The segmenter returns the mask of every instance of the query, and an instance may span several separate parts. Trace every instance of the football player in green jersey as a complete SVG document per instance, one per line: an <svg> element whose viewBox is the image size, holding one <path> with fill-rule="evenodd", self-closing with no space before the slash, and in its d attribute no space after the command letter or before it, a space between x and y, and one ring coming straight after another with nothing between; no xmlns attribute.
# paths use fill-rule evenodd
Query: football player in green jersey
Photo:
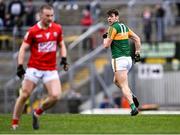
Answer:
<svg viewBox="0 0 180 135"><path fill-rule="evenodd" d="M104 40L103 41L103 46L106 48L110 47L111 48L112 60L112 66L114 73L114 82L122 91L124 96L125 96L129 103L132 111L131 110L131 115L134 116L138 114L138 109L139 103L136 97L132 93L128 85L128 73L132 66L131 50L130 45L128 39L132 39L135 44L135 62L141 61L140 60L140 53L141 43L140 39L128 26L123 23L119 22L119 14L118 10L114 9L112 9L107 12L108 17L107 18L108 24L109 22L109 27L107 31L108 32L103 35Z"/></svg>

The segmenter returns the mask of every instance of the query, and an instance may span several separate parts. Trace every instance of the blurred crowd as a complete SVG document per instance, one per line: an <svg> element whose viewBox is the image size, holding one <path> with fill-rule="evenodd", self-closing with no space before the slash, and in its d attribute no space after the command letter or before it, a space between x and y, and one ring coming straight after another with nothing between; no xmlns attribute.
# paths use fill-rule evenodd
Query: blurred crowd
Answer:
<svg viewBox="0 0 180 135"><path fill-rule="evenodd" d="M0 41L0 47L2 47L1 43L5 41L5 44L9 44L8 43L9 38L4 36L1 35L9 35L19 37L23 37L24 34L22 29L34 25L39 19L38 7L39 7L36 3L40 1L31 0L25 0L27 1L19 0L12 0L10 1L0 0L0 35L3 38ZM81 25L86 28L81 32L85 32L89 26L90 27L93 23L95 23L99 15L100 11L100 7L98 1L100 0L87 0L87 3L82 10L82 18L80 18L79 25ZM55 21L61 20L57 17L59 17L59 10L72 10L77 10L79 9L79 5L78 5L76 0L45 0L39 2L42 3L46 3L50 4L54 7L55 13ZM87 40L88 42L92 40L90 40ZM9 45L5 45L6 47Z"/></svg>
<svg viewBox="0 0 180 135"><path fill-rule="evenodd" d="M163 4L156 4L154 7L150 5L146 7L142 7L144 8L143 14L142 12L143 41L147 42L151 46L153 41L161 42L167 40L166 35L168 32L168 28L180 24L180 3L175 4L169 0L164 0ZM11 0L7 2L4 0L0 0L0 34L9 33L21 37L25 34L21 32L23 27L27 27L31 26L36 23L39 19L38 10L38 5L35 5L36 0L25 0L27 1L19 0ZM79 23L83 28L82 33L86 32L88 28L92 25L97 23L100 17L103 15L100 3L101 0L86 0L87 4L80 8L80 5L78 5L78 0L45 0L40 3L45 2L51 4L55 9L55 20L59 21L59 10L69 11L74 12L71 10L81 10L81 15L79 19ZM88 49L92 50L94 47L92 42L94 42L92 37L88 37L84 42L84 49ZM177 13L174 13L174 6L177 10L176 9ZM155 33L155 38L152 37L153 33Z"/></svg>
<svg viewBox="0 0 180 135"><path fill-rule="evenodd" d="M0 0L0 28L9 28L15 26L19 27L24 26L30 26L37 22L39 18L38 16L37 5L36 6L33 2L33 0L28 0L25 2L21 0L12 0L8 3L4 1L6 0ZM44 2L48 3L56 7L58 6L58 9L60 9L64 8L64 10L77 10L79 7L76 1L77 0L68 0L67 5L60 4L60 2L65 2L65 0L44 0ZM95 21L97 17L98 18L97 14L98 15L100 11L98 8L98 0L89 0L87 5L85 7L82 12L84 15L85 9L88 13L89 15L90 11L92 13L92 17ZM83 22L82 24L84 24ZM86 23L85 25L87 25Z"/></svg>
<svg viewBox="0 0 180 135"><path fill-rule="evenodd" d="M166 33L168 33L168 28L173 26L177 24L178 26L179 22L179 17L180 9L178 6L180 4L177 4L177 16L175 14L172 7L173 7L171 1L167 0L162 4L157 4L156 3L155 8L145 7L142 15L143 23L143 27L144 41L148 43L150 45L152 44L152 40L153 26L156 34L156 39L155 39L157 42L166 41Z"/></svg>
<svg viewBox="0 0 180 135"><path fill-rule="evenodd" d="M8 5L5 4L7 3L3 0L0 0L0 26L3 27L7 28L11 28L15 26L20 27L23 25L28 26L32 25L35 21L35 17L34 17L36 12L35 9L34 5L32 4L32 0L28 0L26 6L24 4L21 0L14 0L10 1ZM25 17L24 21L23 18L23 17Z"/></svg>

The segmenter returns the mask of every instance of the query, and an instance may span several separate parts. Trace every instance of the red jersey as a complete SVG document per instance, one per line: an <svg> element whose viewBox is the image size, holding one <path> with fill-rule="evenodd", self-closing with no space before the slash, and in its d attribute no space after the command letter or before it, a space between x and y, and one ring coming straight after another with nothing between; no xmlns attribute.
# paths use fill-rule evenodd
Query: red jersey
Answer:
<svg viewBox="0 0 180 135"><path fill-rule="evenodd" d="M56 70L56 54L57 46L62 40L62 30L61 25L54 23L54 22L50 24L50 26L46 29L42 29L42 28L39 21L38 23L31 27L26 34L24 38L24 42L28 43L30 46L30 51L31 53L28 64L28 67L32 67L41 70Z"/></svg>

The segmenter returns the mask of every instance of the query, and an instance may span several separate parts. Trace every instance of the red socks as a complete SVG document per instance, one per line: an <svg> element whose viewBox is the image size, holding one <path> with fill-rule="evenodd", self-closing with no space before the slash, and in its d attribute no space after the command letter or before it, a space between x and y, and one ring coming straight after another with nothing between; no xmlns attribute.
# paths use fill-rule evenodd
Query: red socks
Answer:
<svg viewBox="0 0 180 135"><path fill-rule="evenodd" d="M12 119L12 125L18 125L19 121L18 119Z"/></svg>
<svg viewBox="0 0 180 135"><path fill-rule="evenodd" d="M12 129L15 130L18 128L18 124L19 120L17 119L12 119Z"/></svg>
<svg viewBox="0 0 180 135"><path fill-rule="evenodd" d="M35 114L39 116L44 112L42 108L39 108L35 110Z"/></svg>
<svg viewBox="0 0 180 135"><path fill-rule="evenodd" d="M15 131L16 129L17 128L19 123L19 119L12 119L12 124L11 122L12 125L12 127ZM44 111L42 108L37 108L39 109L36 109L34 113L37 117L41 115Z"/></svg>

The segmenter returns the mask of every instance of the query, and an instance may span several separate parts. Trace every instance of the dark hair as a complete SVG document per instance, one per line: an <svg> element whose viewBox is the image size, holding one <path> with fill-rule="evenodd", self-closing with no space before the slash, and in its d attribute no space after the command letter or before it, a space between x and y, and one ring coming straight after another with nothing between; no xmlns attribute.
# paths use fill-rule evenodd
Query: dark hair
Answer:
<svg viewBox="0 0 180 135"><path fill-rule="evenodd" d="M118 16L119 14L118 10L114 9L111 9L107 11L107 15L109 16L113 14L115 14L115 16Z"/></svg>
<svg viewBox="0 0 180 135"><path fill-rule="evenodd" d="M43 12L44 9L47 9L52 10L54 8L52 6L48 4L45 4L41 6L39 11L42 12Z"/></svg>

